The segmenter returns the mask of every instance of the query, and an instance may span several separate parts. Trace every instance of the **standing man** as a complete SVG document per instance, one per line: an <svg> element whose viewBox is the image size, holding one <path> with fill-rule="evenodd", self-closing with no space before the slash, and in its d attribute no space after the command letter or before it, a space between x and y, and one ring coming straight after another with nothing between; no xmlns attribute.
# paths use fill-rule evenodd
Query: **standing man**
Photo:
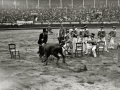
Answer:
<svg viewBox="0 0 120 90"><path fill-rule="evenodd" d="M58 39L60 45L64 39L66 31L61 23L60 28L60 30L58 32Z"/></svg>
<svg viewBox="0 0 120 90"><path fill-rule="evenodd" d="M89 43L87 43L90 33L87 28L87 24L86 26L85 24L84 29L83 42L84 42L83 47L83 52L84 50L86 55L87 53L87 44Z"/></svg>
<svg viewBox="0 0 120 90"><path fill-rule="evenodd" d="M72 32L68 29L66 32L65 39L65 46L64 44L63 48L64 46L63 51L64 53L66 48L67 52L72 53L72 38L70 33Z"/></svg>
<svg viewBox="0 0 120 90"><path fill-rule="evenodd" d="M106 37L106 32L103 30L104 26L101 26L101 28L98 32L98 42L103 41L105 42L105 51L109 52L107 49L107 45L105 37Z"/></svg>
<svg viewBox="0 0 120 90"><path fill-rule="evenodd" d="M48 25L47 30L51 35L52 32L53 34L52 29L49 22L48 21Z"/></svg>
<svg viewBox="0 0 120 90"><path fill-rule="evenodd" d="M38 42L39 46L39 49L38 54L40 51L40 47L41 49L42 45L46 44L48 39L48 33L46 29L44 28L42 33L40 33Z"/></svg>
<svg viewBox="0 0 120 90"><path fill-rule="evenodd" d="M109 39L109 43L108 48L113 49L114 49L114 39L116 36L116 27L115 26L111 27L114 29L110 31L108 35L109 36L108 41Z"/></svg>
<svg viewBox="0 0 120 90"><path fill-rule="evenodd" d="M77 29L74 24L72 27L72 31L73 30L71 33L72 41L73 50L73 53L75 53L76 46L78 34Z"/></svg>
<svg viewBox="0 0 120 90"><path fill-rule="evenodd" d="M83 41L84 29L83 31L84 28L82 26L79 32L78 38L78 42L83 42Z"/></svg>

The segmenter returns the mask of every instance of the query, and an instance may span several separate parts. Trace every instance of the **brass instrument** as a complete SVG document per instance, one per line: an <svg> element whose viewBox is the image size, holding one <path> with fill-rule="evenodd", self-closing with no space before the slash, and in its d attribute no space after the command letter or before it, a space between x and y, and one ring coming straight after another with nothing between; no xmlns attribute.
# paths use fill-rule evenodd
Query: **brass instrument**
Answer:
<svg viewBox="0 0 120 90"><path fill-rule="evenodd" d="M105 31L99 31L98 34L98 38L101 39L106 36L106 35Z"/></svg>
<svg viewBox="0 0 120 90"><path fill-rule="evenodd" d="M71 37L72 36L73 37L77 37L78 35L76 30L72 31Z"/></svg>

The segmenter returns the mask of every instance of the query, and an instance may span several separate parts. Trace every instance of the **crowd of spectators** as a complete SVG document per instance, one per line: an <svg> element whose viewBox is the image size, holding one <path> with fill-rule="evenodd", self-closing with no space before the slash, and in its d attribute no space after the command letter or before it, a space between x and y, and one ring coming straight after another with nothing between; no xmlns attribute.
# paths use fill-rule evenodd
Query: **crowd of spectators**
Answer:
<svg viewBox="0 0 120 90"><path fill-rule="evenodd" d="M80 7L73 7L75 8L67 7L61 8L57 7L47 8L49 7L39 8L40 9L36 8L6 8L0 7L0 22L3 23L15 23L17 21L27 21L44 22L73 22L71 21L78 22L109 22L113 21L115 22L119 22L120 18L120 7L116 6L109 6L107 7L103 6L101 7L93 8L88 7L84 8Z"/></svg>

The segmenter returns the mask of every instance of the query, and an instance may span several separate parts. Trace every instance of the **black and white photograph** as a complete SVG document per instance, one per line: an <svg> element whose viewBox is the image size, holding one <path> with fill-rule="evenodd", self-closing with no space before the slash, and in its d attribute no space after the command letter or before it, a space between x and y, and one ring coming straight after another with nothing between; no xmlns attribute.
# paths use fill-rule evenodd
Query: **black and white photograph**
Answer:
<svg viewBox="0 0 120 90"><path fill-rule="evenodd" d="M0 0L0 90L120 90L120 0Z"/></svg>

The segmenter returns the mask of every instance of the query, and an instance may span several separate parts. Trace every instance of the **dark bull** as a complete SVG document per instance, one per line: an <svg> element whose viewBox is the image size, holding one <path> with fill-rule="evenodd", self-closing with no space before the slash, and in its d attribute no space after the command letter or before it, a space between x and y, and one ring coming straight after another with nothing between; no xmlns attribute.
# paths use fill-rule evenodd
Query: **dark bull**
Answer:
<svg viewBox="0 0 120 90"><path fill-rule="evenodd" d="M45 56L45 60L44 61L46 66L48 62L48 57L51 55L55 56L57 59L57 63L56 63L58 66L58 62L60 58L58 55L58 54L62 54L61 55L63 59L63 63L65 63L65 56L63 54L62 50L62 46L60 44L56 44L49 43L47 44L43 45L45 46L41 46L40 51L39 53L40 57Z"/></svg>

